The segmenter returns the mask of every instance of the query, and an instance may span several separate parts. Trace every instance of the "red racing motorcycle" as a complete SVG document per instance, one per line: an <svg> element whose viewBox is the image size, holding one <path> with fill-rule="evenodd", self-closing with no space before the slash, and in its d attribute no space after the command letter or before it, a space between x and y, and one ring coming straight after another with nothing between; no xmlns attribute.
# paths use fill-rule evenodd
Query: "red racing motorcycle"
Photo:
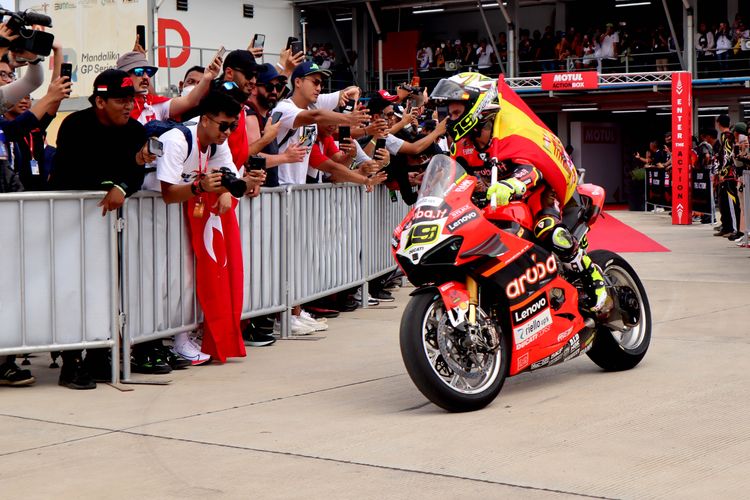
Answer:
<svg viewBox="0 0 750 500"><path fill-rule="evenodd" d="M479 410L495 399L508 376L552 366L586 353L600 367L611 372L635 367L645 355L650 342L652 324L647 294L636 272L623 258L612 252L600 250L589 252L592 261L601 268L609 295L607 312L594 316L578 307L583 285L563 267L556 256L533 242L533 220L527 204L515 201L504 207L480 209L472 200L476 179L448 156L435 155L425 173L417 202L393 234L392 253L409 280L417 287L401 318L400 337L401 355L412 381L430 401L451 412ZM575 197L577 203L567 206L562 220L580 242L601 213L605 197L602 187L581 183Z"/></svg>

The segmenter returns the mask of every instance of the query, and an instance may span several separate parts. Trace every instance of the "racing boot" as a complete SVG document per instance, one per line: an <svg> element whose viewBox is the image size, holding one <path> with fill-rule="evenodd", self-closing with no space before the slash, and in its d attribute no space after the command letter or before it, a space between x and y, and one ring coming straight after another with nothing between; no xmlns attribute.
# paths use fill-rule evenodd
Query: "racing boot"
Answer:
<svg viewBox="0 0 750 500"><path fill-rule="evenodd" d="M568 229L561 225L557 225L552 232L552 241L554 249L566 267L570 269L582 282L586 298L581 300L582 306L592 312L597 314L603 311L608 302L608 296L603 277L599 269L591 260L583 248L578 245L575 239Z"/></svg>
<svg viewBox="0 0 750 500"><path fill-rule="evenodd" d="M597 313L603 312L604 307L607 303L608 295L603 277L598 267L592 262L590 258L582 248L579 248L572 258L568 261L563 260L581 280L586 294L586 300L582 300L582 305L587 308L590 312Z"/></svg>

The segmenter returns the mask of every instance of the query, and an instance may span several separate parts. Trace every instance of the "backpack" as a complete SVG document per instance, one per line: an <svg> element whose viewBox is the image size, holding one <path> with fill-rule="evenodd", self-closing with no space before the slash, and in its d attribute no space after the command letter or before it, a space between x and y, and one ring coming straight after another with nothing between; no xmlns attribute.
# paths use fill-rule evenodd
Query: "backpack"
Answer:
<svg viewBox="0 0 750 500"><path fill-rule="evenodd" d="M146 131L147 137L160 137L165 133L176 128L182 132L187 142L187 154L185 160L186 162L192 152L192 132L186 127L189 125L191 126L197 123L192 121L182 123L172 120L153 120L146 123L144 127ZM209 157L213 156L216 152L217 147L216 144L211 144Z"/></svg>

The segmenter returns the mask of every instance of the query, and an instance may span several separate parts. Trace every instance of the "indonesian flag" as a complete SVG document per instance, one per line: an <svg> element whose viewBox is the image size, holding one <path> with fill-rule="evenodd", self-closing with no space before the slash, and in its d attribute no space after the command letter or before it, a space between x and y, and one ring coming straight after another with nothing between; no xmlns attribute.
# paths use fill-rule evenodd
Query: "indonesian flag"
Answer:
<svg viewBox="0 0 750 500"><path fill-rule="evenodd" d="M552 188L563 205L573 196L577 182L577 172L562 143L507 84L501 74L498 80L498 99L501 106L494 125L491 155L499 160L512 160L520 163L525 161L535 166L542 174L545 180Z"/></svg>
<svg viewBox="0 0 750 500"><path fill-rule="evenodd" d="M212 207L216 202L218 195L211 193L204 193L204 216L198 219L192 215L198 198L194 197L185 203L185 210L196 260L196 284L197 296L204 314L204 331L201 351L224 363L228 357L245 357L246 352L240 328L240 319L243 302L243 263L239 228L235 213L236 199L233 203L233 207L220 217Z"/></svg>

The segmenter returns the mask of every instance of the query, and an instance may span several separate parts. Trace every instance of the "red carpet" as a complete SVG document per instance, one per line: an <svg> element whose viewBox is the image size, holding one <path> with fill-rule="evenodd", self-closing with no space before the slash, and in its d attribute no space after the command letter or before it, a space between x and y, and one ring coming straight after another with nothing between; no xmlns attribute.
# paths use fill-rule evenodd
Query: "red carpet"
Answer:
<svg viewBox="0 0 750 500"><path fill-rule="evenodd" d="M589 250L600 249L606 249L615 252L669 252L670 250L638 231L625 224L616 218L609 212L605 212L597 220L588 234Z"/></svg>

